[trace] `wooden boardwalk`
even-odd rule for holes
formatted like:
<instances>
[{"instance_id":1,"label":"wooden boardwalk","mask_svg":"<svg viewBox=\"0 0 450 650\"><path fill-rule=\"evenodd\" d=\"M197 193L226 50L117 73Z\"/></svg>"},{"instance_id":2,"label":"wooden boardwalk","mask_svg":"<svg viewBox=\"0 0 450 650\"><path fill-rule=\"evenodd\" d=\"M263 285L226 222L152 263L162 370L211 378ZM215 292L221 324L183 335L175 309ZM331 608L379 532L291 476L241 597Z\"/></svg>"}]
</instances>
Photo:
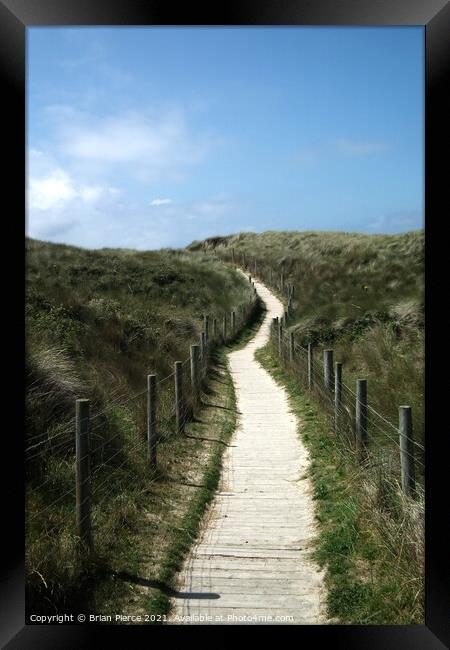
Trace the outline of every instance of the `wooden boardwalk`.
<instances>
[{"instance_id":1,"label":"wooden boardwalk","mask_svg":"<svg viewBox=\"0 0 450 650\"><path fill-rule=\"evenodd\" d=\"M265 303L267 311L264 321L256 335L245 348L229 354L229 366L235 386L239 416L237 429L224 455L221 484L212 504L205 516L201 533L180 574L169 624L300 624L325 622L323 575L309 557L315 533L314 508L309 480L304 475L308 465L308 454L296 431L296 417L290 412L286 393L255 360L254 351L268 342L271 319L284 313L282 303L262 284L255 282L256 289Z\"/></svg>"}]
</instances>

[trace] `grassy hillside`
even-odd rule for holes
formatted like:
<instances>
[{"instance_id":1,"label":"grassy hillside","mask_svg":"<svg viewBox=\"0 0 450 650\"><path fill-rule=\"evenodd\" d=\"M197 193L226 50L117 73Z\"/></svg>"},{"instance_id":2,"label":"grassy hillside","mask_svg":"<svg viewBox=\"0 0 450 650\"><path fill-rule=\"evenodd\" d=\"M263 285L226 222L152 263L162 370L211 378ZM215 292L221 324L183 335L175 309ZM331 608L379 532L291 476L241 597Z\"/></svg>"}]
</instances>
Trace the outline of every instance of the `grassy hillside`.
<instances>
[{"instance_id":1,"label":"grassy hillside","mask_svg":"<svg viewBox=\"0 0 450 650\"><path fill-rule=\"evenodd\" d=\"M190 250L212 252L224 260L231 261L233 248L235 262L268 283L287 306L289 285L295 285L291 308L283 330L294 333L297 347L291 363L287 336L283 337L280 356L278 337L274 331L270 343L257 353L258 359L288 390L292 407L299 415L299 432L310 453L311 463L308 472L312 480L319 531L314 557L327 569L328 613L334 622L359 624L378 623L424 623L424 579L423 510L424 448L424 244L422 231L390 236L319 232L291 233L267 232L260 234L249 233L192 243ZM400 484L399 434L397 429L399 405L412 405L417 487L415 499L405 496ZM355 453L355 384L357 378L367 378L369 405L366 454L360 459ZM338 424L334 420L334 396L324 388L322 349L334 349L334 360L343 362L343 392ZM308 390L306 346L314 344L314 386Z\"/></svg>"},{"instance_id":2,"label":"grassy hillside","mask_svg":"<svg viewBox=\"0 0 450 650\"><path fill-rule=\"evenodd\" d=\"M231 260L231 249L234 249L236 263L245 265L249 272L255 273L279 292L282 272L285 285L294 284L295 290L288 326L295 333L298 344L304 346L309 342L316 343L318 348L334 348L335 359L344 362L344 381L353 388L356 377L368 378L370 404L394 423L398 418L398 405L407 404L413 407L414 430L417 440L424 442L423 402L424 386L424 238L422 230L396 235L369 235L354 233L322 232L285 232L243 233L227 237L218 237L191 244L189 250L213 252L225 260Z\"/></svg>"},{"instance_id":3,"label":"grassy hillside","mask_svg":"<svg viewBox=\"0 0 450 650\"><path fill-rule=\"evenodd\" d=\"M101 565L109 564L117 557L132 556L135 545L130 541L155 489L168 497L175 468L183 476L188 470L189 453L175 433L173 378L158 386L158 431L160 440L158 470L152 471L148 466L145 443L146 415L146 375L155 372L160 380L172 374L174 360L184 361L186 414L193 412L196 405L190 390L188 357L190 344L198 342L204 313L218 319L218 332L222 332L222 316L228 317L228 340L232 340L229 314L236 309L238 329L253 316L256 301L248 283L234 271L208 256L168 250L141 253L128 250L86 250L27 239L26 270L27 420L26 424L27 520L27 573L28 607L37 612L73 611L74 603L88 604L89 580ZM78 550L74 511L74 399L84 397L91 399L91 470L93 477L93 516L96 538L103 540L100 555L88 559ZM162 514L169 505L160 506Z\"/></svg>"}]
</instances>

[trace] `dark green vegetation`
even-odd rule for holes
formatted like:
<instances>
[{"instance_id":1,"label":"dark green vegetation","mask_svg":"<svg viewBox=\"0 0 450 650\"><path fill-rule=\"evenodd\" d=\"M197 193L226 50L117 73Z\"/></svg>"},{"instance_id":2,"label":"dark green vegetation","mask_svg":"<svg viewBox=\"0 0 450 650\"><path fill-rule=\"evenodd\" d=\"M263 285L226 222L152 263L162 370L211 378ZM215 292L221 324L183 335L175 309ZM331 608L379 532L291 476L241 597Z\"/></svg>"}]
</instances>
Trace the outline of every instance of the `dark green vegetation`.
<instances>
[{"instance_id":1,"label":"dark green vegetation","mask_svg":"<svg viewBox=\"0 0 450 650\"><path fill-rule=\"evenodd\" d=\"M386 512L379 508L373 493L367 490L367 479L364 468L359 467L345 440L334 434L328 418L323 414L323 404L314 392L310 394L302 388L297 376L288 368L283 368L278 357L277 346L270 344L256 353L257 360L287 389L292 410L299 417L299 433L309 451L311 460L309 473L313 486L319 530L314 556L321 566L326 566L326 584L328 592L328 613L332 622L351 624L423 624L424 617L423 598L423 544L419 527L412 511L404 510L402 524L386 516Z\"/></svg>"},{"instance_id":2,"label":"dark green vegetation","mask_svg":"<svg viewBox=\"0 0 450 650\"><path fill-rule=\"evenodd\" d=\"M257 304L246 280L209 256L170 250L140 253L126 250L89 250L28 240L26 303L27 353L27 457L27 604L30 611L45 613L81 610L108 612L133 589L138 590L143 558L147 557L155 580L163 581L152 596L163 593L186 548L218 474L219 445L201 439L182 438L176 433L173 406L173 377L158 385L158 470L149 470L146 446L146 374L156 373L160 381L172 373L174 360L184 361L186 421L194 418L208 422L203 410L214 409L207 391L217 390L204 376L200 403L193 398L189 380L189 345L198 342L203 314L217 318L220 334L224 314L228 317L228 341L232 341L229 312L236 309L238 330L255 317ZM91 456L94 552L91 556L80 550L75 523L74 400L80 396L91 399ZM217 439L225 438L233 426L232 420L215 417L209 426L193 421L191 434L206 428L215 432ZM219 333L208 350L209 365L221 363L215 351L223 340ZM202 489L190 486L190 471L199 479ZM221 399L229 399L229 380ZM180 536L174 536L172 525L180 527Z\"/></svg>"},{"instance_id":3,"label":"dark green vegetation","mask_svg":"<svg viewBox=\"0 0 450 650\"><path fill-rule=\"evenodd\" d=\"M242 266L243 256L249 272L253 274L256 261L256 275L280 293L280 277L283 272L285 285L294 284L295 290L288 328L295 333L297 343L303 347L309 342L315 343L318 349L333 347L336 361L344 362L343 373L345 383L354 391L357 377L368 378L369 404L392 422L398 422L398 405L405 404L412 406L415 438L424 444L424 236L422 230L397 235L371 235L331 232L285 232L245 233L227 237L218 237L191 244L190 250L212 252L230 262L233 247L236 263Z\"/></svg>"}]
</instances>

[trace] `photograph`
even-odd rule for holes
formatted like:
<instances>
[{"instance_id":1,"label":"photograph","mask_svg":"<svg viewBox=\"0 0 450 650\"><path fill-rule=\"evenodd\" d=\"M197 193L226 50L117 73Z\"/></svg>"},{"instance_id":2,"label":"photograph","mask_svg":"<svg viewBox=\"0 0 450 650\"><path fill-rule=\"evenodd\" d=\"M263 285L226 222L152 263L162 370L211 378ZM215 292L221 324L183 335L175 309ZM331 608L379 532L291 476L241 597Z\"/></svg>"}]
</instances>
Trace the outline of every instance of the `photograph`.
<instances>
[{"instance_id":1,"label":"photograph","mask_svg":"<svg viewBox=\"0 0 450 650\"><path fill-rule=\"evenodd\" d=\"M26 622L119 625L423 625L425 488L424 355L424 27L254 26L29 27L26 38L26 285L25 528Z\"/></svg>"}]
</instances>

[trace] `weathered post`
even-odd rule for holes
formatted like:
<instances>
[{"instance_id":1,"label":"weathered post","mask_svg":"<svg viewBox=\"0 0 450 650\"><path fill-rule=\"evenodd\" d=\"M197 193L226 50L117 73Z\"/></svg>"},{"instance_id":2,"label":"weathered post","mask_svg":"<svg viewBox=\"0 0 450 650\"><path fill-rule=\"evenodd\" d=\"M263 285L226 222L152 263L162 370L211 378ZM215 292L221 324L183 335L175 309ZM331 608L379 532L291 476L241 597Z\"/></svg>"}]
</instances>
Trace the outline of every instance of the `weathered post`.
<instances>
[{"instance_id":1,"label":"weathered post","mask_svg":"<svg viewBox=\"0 0 450 650\"><path fill-rule=\"evenodd\" d=\"M205 334L205 339L207 343L209 339L209 317L208 315L204 315L204 320L203 318L204 323L204 327L203 327Z\"/></svg>"},{"instance_id":2,"label":"weathered post","mask_svg":"<svg viewBox=\"0 0 450 650\"><path fill-rule=\"evenodd\" d=\"M312 343L308 343L308 386L309 390L311 390L314 384L313 367L313 347Z\"/></svg>"},{"instance_id":3,"label":"weathered post","mask_svg":"<svg viewBox=\"0 0 450 650\"><path fill-rule=\"evenodd\" d=\"M270 269L270 285L273 285L273 270L271 266Z\"/></svg>"},{"instance_id":4,"label":"weathered post","mask_svg":"<svg viewBox=\"0 0 450 650\"><path fill-rule=\"evenodd\" d=\"M176 424L177 432L180 434L184 433L183 401L183 394L182 371L182 361L176 361L174 365L175 371L175 404Z\"/></svg>"},{"instance_id":5,"label":"weathered post","mask_svg":"<svg viewBox=\"0 0 450 650\"><path fill-rule=\"evenodd\" d=\"M252 276L250 275L248 275L249 282L252 283Z\"/></svg>"},{"instance_id":6,"label":"weathered post","mask_svg":"<svg viewBox=\"0 0 450 650\"><path fill-rule=\"evenodd\" d=\"M284 272L282 269L280 277L280 291L283 292L284 290Z\"/></svg>"},{"instance_id":7,"label":"weathered post","mask_svg":"<svg viewBox=\"0 0 450 650\"><path fill-rule=\"evenodd\" d=\"M278 319L275 317L273 317L272 320L272 328L271 335L274 336L276 335L278 324Z\"/></svg>"},{"instance_id":8,"label":"weathered post","mask_svg":"<svg viewBox=\"0 0 450 650\"><path fill-rule=\"evenodd\" d=\"M413 498L415 494L415 466L412 423L412 410L410 406L399 406L400 455L401 465L401 479L403 492Z\"/></svg>"},{"instance_id":9,"label":"weathered post","mask_svg":"<svg viewBox=\"0 0 450 650\"><path fill-rule=\"evenodd\" d=\"M285 325L288 321L289 315L287 309L284 313L284 319Z\"/></svg>"},{"instance_id":10,"label":"weathered post","mask_svg":"<svg viewBox=\"0 0 450 650\"><path fill-rule=\"evenodd\" d=\"M217 336L217 320L215 317L213 320L213 337L216 338Z\"/></svg>"},{"instance_id":11,"label":"weathered post","mask_svg":"<svg viewBox=\"0 0 450 650\"><path fill-rule=\"evenodd\" d=\"M91 517L91 500L90 477L89 444L90 410L90 403L88 399L76 399L76 514L78 534L82 542L88 550L92 550Z\"/></svg>"},{"instance_id":12,"label":"weathered post","mask_svg":"<svg viewBox=\"0 0 450 650\"><path fill-rule=\"evenodd\" d=\"M294 333L290 331L289 336L289 344L290 358L290 362L293 363L295 354L295 344Z\"/></svg>"},{"instance_id":13,"label":"weathered post","mask_svg":"<svg viewBox=\"0 0 450 650\"><path fill-rule=\"evenodd\" d=\"M356 412L356 447L358 460L363 460L365 452L365 447L367 443L367 424L368 420L367 413L368 415L367 404L367 379L357 379Z\"/></svg>"},{"instance_id":14,"label":"weathered post","mask_svg":"<svg viewBox=\"0 0 450 650\"><path fill-rule=\"evenodd\" d=\"M156 420L156 374L149 374L147 377L147 434L148 456L149 462L152 469L155 469L157 465Z\"/></svg>"},{"instance_id":15,"label":"weathered post","mask_svg":"<svg viewBox=\"0 0 450 650\"><path fill-rule=\"evenodd\" d=\"M235 254L234 247L232 247L231 250L231 256L232 264L235 265Z\"/></svg>"},{"instance_id":16,"label":"weathered post","mask_svg":"<svg viewBox=\"0 0 450 650\"><path fill-rule=\"evenodd\" d=\"M236 315L235 311L232 311L231 314L231 325L232 331L234 334L236 327Z\"/></svg>"},{"instance_id":17,"label":"weathered post","mask_svg":"<svg viewBox=\"0 0 450 650\"><path fill-rule=\"evenodd\" d=\"M243 267L245 270L246 266L246 262L245 255L246 254L242 253L242 261Z\"/></svg>"},{"instance_id":18,"label":"weathered post","mask_svg":"<svg viewBox=\"0 0 450 650\"><path fill-rule=\"evenodd\" d=\"M335 384L334 399L335 419L335 432L337 435L339 428L340 417L340 413L342 406L342 363L336 361L335 366Z\"/></svg>"},{"instance_id":19,"label":"weathered post","mask_svg":"<svg viewBox=\"0 0 450 650\"><path fill-rule=\"evenodd\" d=\"M293 284L291 286L291 298L294 298L295 294L295 288Z\"/></svg>"},{"instance_id":20,"label":"weathered post","mask_svg":"<svg viewBox=\"0 0 450 650\"><path fill-rule=\"evenodd\" d=\"M205 334L203 330L200 335L200 354L202 361L203 365L205 363L206 351L206 347Z\"/></svg>"},{"instance_id":21,"label":"weathered post","mask_svg":"<svg viewBox=\"0 0 450 650\"><path fill-rule=\"evenodd\" d=\"M223 341L225 342L227 338L227 317L225 316L223 316L222 331Z\"/></svg>"},{"instance_id":22,"label":"weathered post","mask_svg":"<svg viewBox=\"0 0 450 650\"><path fill-rule=\"evenodd\" d=\"M333 392L333 350L329 349L324 351L324 381L325 389L329 392Z\"/></svg>"},{"instance_id":23,"label":"weathered post","mask_svg":"<svg viewBox=\"0 0 450 650\"><path fill-rule=\"evenodd\" d=\"M194 396L197 397L200 382L199 381L199 362L200 348L198 344L194 344L190 346L190 360L191 380L191 384Z\"/></svg>"},{"instance_id":24,"label":"weathered post","mask_svg":"<svg viewBox=\"0 0 450 650\"><path fill-rule=\"evenodd\" d=\"M282 342L283 326L280 321L278 328L278 346L279 356L281 359L283 350L282 349Z\"/></svg>"},{"instance_id":25,"label":"weathered post","mask_svg":"<svg viewBox=\"0 0 450 650\"><path fill-rule=\"evenodd\" d=\"M257 274L257 262L255 258L254 263L254 275L256 278Z\"/></svg>"}]
</instances>

